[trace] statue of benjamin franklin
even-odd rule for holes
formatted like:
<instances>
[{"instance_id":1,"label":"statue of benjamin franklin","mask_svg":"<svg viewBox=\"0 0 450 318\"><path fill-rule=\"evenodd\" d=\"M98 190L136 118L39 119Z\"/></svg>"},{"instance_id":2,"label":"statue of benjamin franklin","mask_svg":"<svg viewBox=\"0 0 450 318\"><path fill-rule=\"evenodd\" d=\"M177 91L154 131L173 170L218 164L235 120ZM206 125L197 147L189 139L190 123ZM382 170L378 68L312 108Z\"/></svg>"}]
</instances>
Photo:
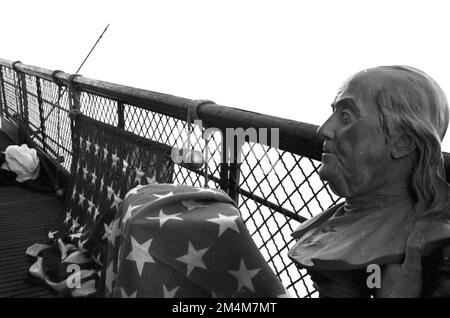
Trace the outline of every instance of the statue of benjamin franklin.
<instances>
[{"instance_id":1,"label":"statue of benjamin franklin","mask_svg":"<svg viewBox=\"0 0 450 318\"><path fill-rule=\"evenodd\" d=\"M349 78L342 86L332 104L332 114L318 130L318 134L324 139L322 165L319 172L322 179L327 181L333 192L346 199L343 203L334 206L302 224L293 234L297 241L288 255L300 266L307 269L321 297L450 297L450 208L449 185L445 180L444 162L441 150L441 142L446 132L449 119L449 109L445 93L432 78L420 70L405 66L383 66L362 71ZM380 267L381 285L373 289L367 284L368 266L373 264Z\"/></svg>"}]
</instances>

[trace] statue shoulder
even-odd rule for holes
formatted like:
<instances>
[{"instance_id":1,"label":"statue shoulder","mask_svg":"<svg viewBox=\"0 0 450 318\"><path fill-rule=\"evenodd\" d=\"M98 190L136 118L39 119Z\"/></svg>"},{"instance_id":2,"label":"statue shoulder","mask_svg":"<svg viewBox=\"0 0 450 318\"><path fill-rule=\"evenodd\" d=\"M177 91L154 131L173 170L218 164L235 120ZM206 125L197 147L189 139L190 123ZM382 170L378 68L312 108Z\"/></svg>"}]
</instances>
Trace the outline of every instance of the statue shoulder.
<instances>
[{"instance_id":1,"label":"statue shoulder","mask_svg":"<svg viewBox=\"0 0 450 318\"><path fill-rule=\"evenodd\" d=\"M423 297L433 297L444 298L450 297L450 241L448 241L439 246L434 253L423 259Z\"/></svg>"},{"instance_id":2,"label":"statue shoulder","mask_svg":"<svg viewBox=\"0 0 450 318\"><path fill-rule=\"evenodd\" d=\"M301 225L290 235L296 239L300 238L300 237L310 229L318 226L327 220L335 214L344 204L344 202L342 202L332 206L323 212L318 214L315 216L302 223Z\"/></svg>"}]
</instances>

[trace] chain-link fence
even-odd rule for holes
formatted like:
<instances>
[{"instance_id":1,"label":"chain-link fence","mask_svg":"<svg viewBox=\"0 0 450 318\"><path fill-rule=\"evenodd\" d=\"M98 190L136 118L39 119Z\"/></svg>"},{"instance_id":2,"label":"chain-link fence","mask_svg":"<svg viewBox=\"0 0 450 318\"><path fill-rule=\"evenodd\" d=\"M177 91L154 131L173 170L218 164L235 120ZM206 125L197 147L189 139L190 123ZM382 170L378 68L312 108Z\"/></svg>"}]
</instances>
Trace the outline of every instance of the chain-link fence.
<instances>
[{"instance_id":1,"label":"chain-link fence","mask_svg":"<svg viewBox=\"0 0 450 318\"><path fill-rule=\"evenodd\" d=\"M226 107L205 101L194 101L177 97L84 78L0 59L0 113L3 118L23 121L29 129L35 143L63 170L70 174L72 154L70 113L80 111L84 114L98 120L176 148L194 150L205 158L206 164L202 166L182 163L175 165L175 183L222 188L238 203L242 217L252 237L268 262L291 294L298 297L313 297L317 294L305 270L299 270L287 256L288 249L294 244L291 234L300 223L336 203L338 199L320 179L317 172L320 164L321 142L315 135L316 126ZM247 134L243 143L235 142L231 148L227 141L238 139L230 134L240 129L245 132L256 132L254 136ZM268 131L270 136L280 138L276 143L267 143ZM201 119L201 124L193 125L187 117ZM239 155L242 160L232 162L228 159L238 159Z\"/></svg>"}]
</instances>

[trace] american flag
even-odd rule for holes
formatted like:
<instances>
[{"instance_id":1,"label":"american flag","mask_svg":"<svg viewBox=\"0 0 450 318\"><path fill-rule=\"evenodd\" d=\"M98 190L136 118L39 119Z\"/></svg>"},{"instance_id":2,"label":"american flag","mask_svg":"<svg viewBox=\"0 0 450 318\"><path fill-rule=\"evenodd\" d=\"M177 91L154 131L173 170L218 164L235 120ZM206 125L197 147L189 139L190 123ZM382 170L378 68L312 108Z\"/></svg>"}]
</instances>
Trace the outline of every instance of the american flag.
<instances>
[{"instance_id":1,"label":"american flag","mask_svg":"<svg viewBox=\"0 0 450 318\"><path fill-rule=\"evenodd\" d=\"M234 202L222 190L163 184L136 187L127 193L120 211L107 230L109 246L108 260L106 266L106 292L109 297L162 297L166 298L211 297L286 297L286 291L259 251L246 228Z\"/></svg>"},{"instance_id":2,"label":"american flag","mask_svg":"<svg viewBox=\"0 0 450 318\"><path fill-rule=\"evenodd\" d=\"M101 274L107 251L107 242L114 217L118 212L126 193L135 186L160 182L172 182L173 164L170 157L171 147L131 134L115 127L99 122L82 115L76 117L72 138L73 150L72 174L66 204L67 210L58 222L48 229L48 242L35 244L27 249L27 254L35 260L30 269L31 275L38 278L57 291L75 296L103 296L104 278ZM74 287L66 282L74 281L76 275L81 275L81 286ZM76 267L80 271L72 271Z\"/></svg>"}]
</instances>

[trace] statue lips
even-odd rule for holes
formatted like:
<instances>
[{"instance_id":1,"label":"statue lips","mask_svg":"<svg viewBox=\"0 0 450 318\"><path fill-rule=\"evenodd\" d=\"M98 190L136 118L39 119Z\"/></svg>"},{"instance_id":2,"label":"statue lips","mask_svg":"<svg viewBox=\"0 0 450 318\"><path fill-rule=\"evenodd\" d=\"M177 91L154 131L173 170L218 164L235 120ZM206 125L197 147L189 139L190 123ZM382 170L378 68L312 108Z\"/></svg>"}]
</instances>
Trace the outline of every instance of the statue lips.
<instances>
[{"instance_id":1,"label":"statue lips","mask_svg":"<svg viewBox=\"0 0 450 318\"><path fill-rule=\"evenodd\" d=\"M336 155L328 146L324 144L323 149L322 158L322 162L323 164L327 164L332 158L336 156Z\"/></svg>"}]
</instances>

